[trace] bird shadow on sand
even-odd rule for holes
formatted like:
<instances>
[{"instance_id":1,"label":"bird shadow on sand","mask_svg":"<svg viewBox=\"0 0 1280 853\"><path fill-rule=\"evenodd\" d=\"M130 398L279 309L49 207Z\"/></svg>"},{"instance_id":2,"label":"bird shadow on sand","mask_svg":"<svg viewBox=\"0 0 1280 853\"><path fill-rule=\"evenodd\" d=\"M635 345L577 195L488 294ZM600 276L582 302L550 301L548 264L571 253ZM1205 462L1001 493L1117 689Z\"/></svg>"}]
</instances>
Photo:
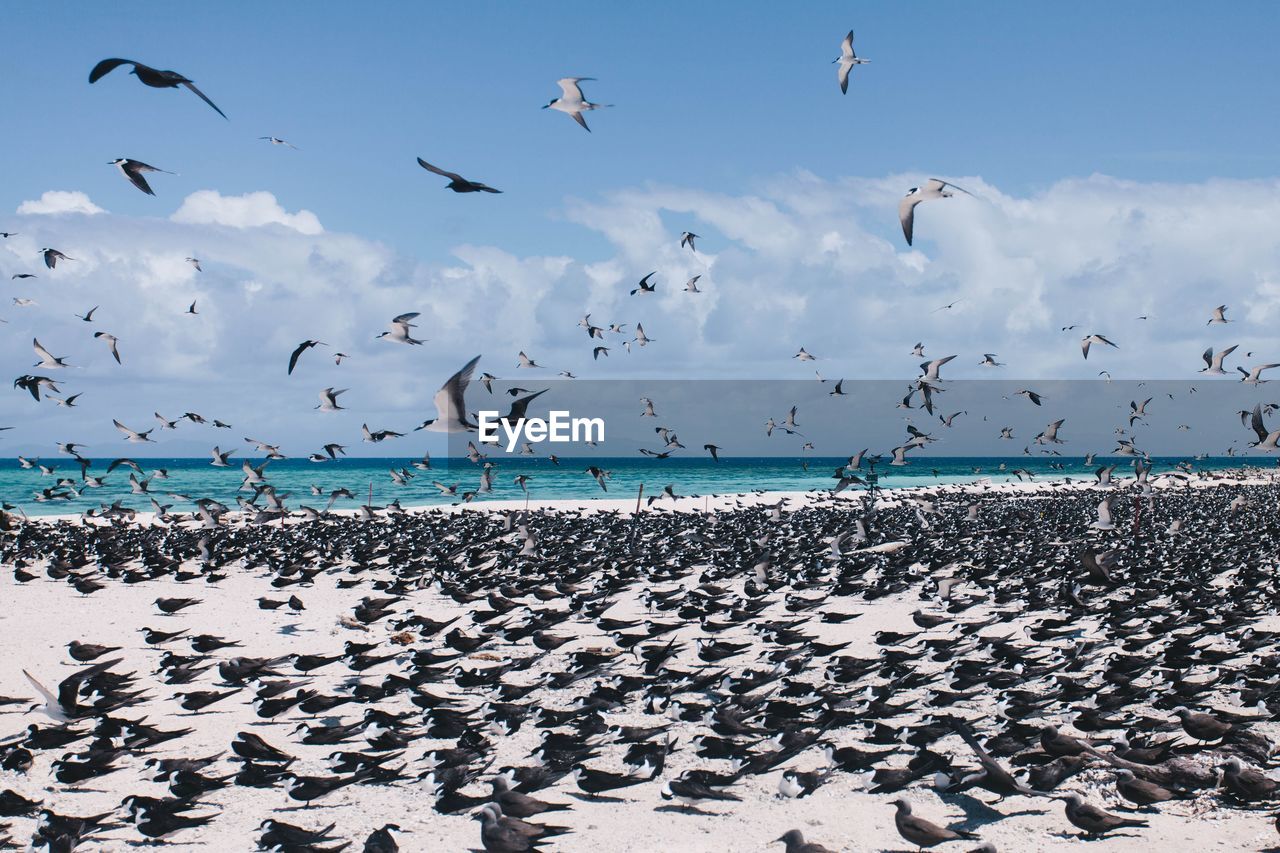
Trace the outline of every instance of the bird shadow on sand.
<instances>
[{"instance_id":1,"label":"bird shadow on sand","mask_svg":"<svg viewBox=\"0 0 1280 853\"><path fill-rule=\"evenodd\" d=\"M566 795L586 803L625 803L630 801L623 798L598 795L590 795L570 792Z\"/></svg>"},{"instance_id":2,"label":"bird shadow on sand","mask_svg":"<svg viewBox=\"0 0 1280 853\"><path fill-rule=\"evenodd\" d=\"M1120 838L1138 838L1142 836L1132 833L1120 833L1116 832L1094 835L1075 832L1062 831L1058 832L1050 833L1050 836L1078 841L1084 841L1088 842Z\"/></svg>"},{"instance_id":3,"label":"bird shadow on sand","mask_svg":"<svg viewBox=\"0 0 1280 853\"><path fill-rule=\"evenodd\" d=\"M652 811L666 813L703 816L724 816L724 813L706 811L695 806L686 807L677 805L668 804L655 807Z\"/></svg>"},{"instance_id":4,"label":"bird shadow on sand","mask_svg":"<svg viewBox=\"0 0 1280 853\"><path fill-rule=\"evenodd\" d=\"M964 811L964 820L951 825L949 828L968 831L1012 817L1043 814L1043 810L1027 809L1018 811L1002 812L974 797L963 793L943 794L939 795L943 801Z\"/></svg>"}]
</instances>

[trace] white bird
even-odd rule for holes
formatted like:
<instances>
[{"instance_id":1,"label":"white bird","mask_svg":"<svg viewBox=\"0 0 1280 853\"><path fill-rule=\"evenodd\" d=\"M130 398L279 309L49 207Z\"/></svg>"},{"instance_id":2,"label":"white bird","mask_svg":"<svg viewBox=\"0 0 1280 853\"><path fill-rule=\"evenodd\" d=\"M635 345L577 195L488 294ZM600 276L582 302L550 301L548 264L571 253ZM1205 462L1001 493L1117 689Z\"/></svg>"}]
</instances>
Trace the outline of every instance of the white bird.
<instances>
[{"instance_id":1,"label":"white bird","mask_svg":"<svg viewBox=\"0 0 1280 853\"><path fill-rule=\"evenodd\" d=\"M793 359L798 359L802 361L812 361L817 359L807 352L804 347L801 347L798 353L793 356Z\"/></svg>"},{"instance_id":2,"label":"white bird","mask_svg":"<svg viewBox=\"0 0 1280 853\"><path fill-rule=\"evenodd\" d=\"M122 363L120 355L118 351L118 339L114 336L108 333L99 331L94 333L94 337L102 340L107 343L110 350L117 363Z\"/></svg>"},{"instance_id":3,"label":"white bird","mask_svg":"<svg viewBox=\"0 0 1280 853\"><path fill-rule=\"evenodd\" d=\"M1209 321L1205 325L1224 324L1232 322L1225 317L1225 312L1229 308L1225 305L1220 305L1213 309L1213 314Z\"/></svg>"},{"instance_id":4,"label":"white bird","mask_svg":"<svg viewBox=\"0 0 1280 853\"><path fill-rule=\"evenodd\" d=\"M148 435L154 430L149 430L140 432L130 429L117 420L113 420L114 425L125 437L127 441L135 443L153 442Z\"/></svg>"},{"instance_id":5,"label":"white bird","mask_svg":"<svg viewBox=\"0 0 1280 853\"><path fill-rule=\"evenodd\" d=\"M117 166L123 175L138 189L146 194L154 196L155 194L144 177L142 173L151 172L158 172L168 174L174 174L139 161L126 158L118 158L108 164Z\"/></svg>"},{"instance_id":6,"label":"white bird","mask_svg":"<svg viewBox=\"0 0 1280 853\"><path fill-rule=\"evenodd\" d=\"M525 352L521 351L518 354L518 360L517 368L542 368L542 366L537 364L534 360L527 356Z\"/></svg>"},{"instance_id":7,"label":"white bird","mask_svg":"<svg viewBox=\"0 0 1280 853\"><path fill-rule=\"evenodd\" d=\"M193 266L194 269L198 272L202 272L201 263L199 259L192 257L188 257L184 260Z\"/></svg>"},{"instance_id":8,"label":"white bird","mask_svg":"<svg viewBox=\"0 0 1280 853\"><path fill-rule=\"evenodd\" d=\"M1081 339L1081 345L1083 357L1087 360L1091 346L1094 343L1110 346L1114 348L1119 348L1114 343L1108 340L1105 336L1097 334L1092 334Z\"/></svg>"},{"instance_id":9,"label":"white bird","mask_svg":"<svg viewBox=\"0 0 1280 853\"><path fill-rule=\"evenodd\" d=\"M45 369L64 368L68 366L63 358L53 356L48 350L43 347L37 339L33 338L33 348L36 354L41 360L33 366Z\"/></svg>"},{"instance_id":10,"label":"white bird","mask_svg":"<svg viewBox=\"0 0 1280 853\"><path fill-rule=\"evenodd\" d=\"M582 112L613 106L608 104L595 104L586 100L579 85L580 82L596 80L595 78L581 77L560 78L557 82L562 92L562 96L551 100L543 109L550 108L567 114L586 130L590 131Z\"/></svg>"},{"instance_id":11,"label":"white bird","mask_svg":"<svg viewBox=\"0 0 1280 853\"><path fill-rule=\"evenodd\" d=\"M1206 364L1206 368L1201 369L1199 372L1211 375L1226 375L1227 371L1223 370L1223 363L1226 357L1232 353L1239 345L1233 345L1215 354L1210 346L1202 355L1202 358Z\"/></svg>"},{"instance_id":12,"label":"white bird","mask_svg":"<svg viewBox=\"0 0 1280 853\"><path fill-rule=\"evenodd\" d=\"M1097 505L1097 520L1091 525L1093 529L1102 530L1114 530L1115 526L1112 520L1111 509L1111 497L1107 496Z\"/></svg>"},{"instance_id":13,"label":"white bird","mask_svg":"<svg viewBox=\"0 0 1280 853\"><path fill-rule=\"evenodd\" d=\"M643 329L642 324L637 323L634 340L639 346L644 347L655 339L648 338Z\"/></svg>"},{"instance_id":14,"label":"white bird","mask_svg":"<svg viewBox=\"0 0 1280 853\"><path fill-rule=\"evenodd\" d=\"M701 293L697 286L697 283L702 276L700 275L695 275L686 283L685 290L686 292L697 293Z\"/></svg>"},{"instance_id":15,"label":"white bird","mask_svg":"<svg viewBox=\"0 0 1280 853\"><path fill-rule=\"evenodd\" d=\"M939 374L939 369L957 356L951 355L946 357L927 362L920 365L920 369L924 372L919 381L927 383L932 383L941 381Z\"/></svg>"},{"instance_id":16,"label":"white bird","mask_svg":"<svg viewBox=\"0 0 1280 853\"><path fill-rule=\"evenodd\" d=\"M272 136L263 136L258 139L268 141L273 145L280 146L284 146L298 151L297 146L282 139Z\"/></svg>"},{"instance_id":17,"label":"white bird","mask_svg":"<svg viewBox=\"0 0 1280 853\"><path fill-rule=\"evenodd\" d=\"M385 338L393 342L415 345L422 345L425 341L412 338L410 330L417 327L409 321L420 316L420 312L407 312L393 318L389 325L388 330L383 332L376 336L378 339Z\"/></svg>"},{"instance_id":18,"label":"white bird","mask_svg":"<svg viewBox=\"0 0 1280 853\"><path fill-rule=\"evenodd\" d=\"M323 412L333 412L345 409L337 403L337 397L349 389L340 389L336 390L332 387L328 387L319 392L319 397L321 401L315 408Z\"/></svg>"},{"instance_id":19,"label":"white bird","mask_svg":"<svg viewBox=\"0 0 1280 853\"><path fill-rule=\"evenodd\" d=\"M871 61L856 56L853 45L854 33L851 29L842 42L841 47L841 56L834 60L832 64L838 64L838 80L842 93L847 94L850 70L856 65L865 64Z\"/></svg>"},{"instance_id":20,"label":"white bird","mask_svg":"<svg viewBox=\"0 0 1280 853\"><path fill-rule=\"evenodd\" d=\"M475 431L477 426L467 420L467 411L465 405L465 392L481 356L476 356L454 375L450 377L436 394L433 401L437 412L436 418L425 421L419 429L435 432L460 432Z\"/></svg>"},{"instance_id":21,"label":"white bird","mask_svg":"<svg viewBox=\"0 0 1280 853\"><path fill-rule=\"evenodd\" d=\"M990 353L985 353L982 360L979 364L979 366L997 367L1004 366L1004 363L1000 363L995 360L998 355Z\"/></svg>"},{"instance_id":22,"label":"white bird","mask_svg":"<svg viewBox=\"0 0 1280 853\"><path fill-rule=\"evenodd\" d=\"M1043 445L1047 443L1060 444L1065 443L1057 437L1058 431L1066 419L1060 419L1051 423L1039 434L1034 439L1035 443Z\"/></svg>"},{"instance_id":23,"label":"white bird","mask_svg":"<svg viewBox=\"0 0 1280 853\"><path fill-rule=\"evenodd\" d=\"M914 212L917 205L924 201L951 197L955 194L946 190L950 188L971 195L968 191L955 185L940 179L932 178L922 187L912 187L901 201L899 205L899 218L907 244L912 246L913 234Z\"/></svg>"},{"instance_id":24,"label":"white bird","mask_svg":"<svg viewBox=\"0 0 1280 853\"><path fill-rule=\"evenodd\" d=\"M1261 378L1260 374L1264 370L1280 367L1279 363L1272 363L1254 366L1251 370L1246 372L1244 368L1239 366L1236 369L1243 375L1242 382L1255 385L1264 383L1268 381Z\"/></svg>"},{"instance_id":25,"label":"white bird","mask_svg":"<svg viewBox=\"0 0 1280 853\"><path fill-rule=\"evenodd\" d=\"M229 467L228 457L235 452L234 449L223 452L217 445L211 451L212 460L211 465L215 467Z\"/></svg>"},{"instance_id":26,"label":"white bird","mask_svg":"<svg viewBox=\"0 0 1280 853\"><path fill-rule=\"evenodd\" d=\"M700 236L688 231L684 231L681 235L679 246L683 248L687 245L690 250L696 252L696 248L695 243L696 239L700 239Z\"/></svg>"}]
</instances>

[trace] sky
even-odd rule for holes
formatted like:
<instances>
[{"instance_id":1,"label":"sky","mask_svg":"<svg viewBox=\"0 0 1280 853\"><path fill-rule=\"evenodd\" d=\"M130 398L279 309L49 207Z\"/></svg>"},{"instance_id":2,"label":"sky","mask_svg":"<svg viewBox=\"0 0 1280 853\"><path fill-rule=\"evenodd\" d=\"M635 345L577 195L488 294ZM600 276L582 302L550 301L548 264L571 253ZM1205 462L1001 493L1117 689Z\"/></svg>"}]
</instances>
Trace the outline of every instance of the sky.
<instances>
[{"instance_id":1,"label":"sky","mask_svg":"<svg viewBox=\"0 0 1280 853\"><path fill-rule=\"evenodd\" d=\"M333 437L359 445L359 424L405 430L433 415L429 399L445 378L477 353L484 371L530 386L537 378L515 368L517 351L583 378L903 378L918 374L917 341L930 358L956 354L951 376L991 378L980 357L996 352L1004 379L1124 377L1198 381L1203 349L1240 345L1228 368L1280 360L1272 331L1280 309L1280 184L1275 163L1280 62L1271 43L1280 15L1275 4L1027 3L443 4L129 4L129 14L95 4L8 3L0 105L10 117L0 193L0 268L10 297L0 309L0 358L13 376L32 371L32 336L76 367L59 372L80 405L70 410L8 391L0 401L5 446L15 453L50 453L51 440L79 440L104 457L125 450L112 418L140 429L193 410L304 454ZM89 86L88 69L110 55L185 73L229 116L226 122L188 91L147 89L121 69ZM914 249L903 242L896 207L906 190L936 175L972 192L918 207ZM587 76L586 97L613 107L589 113L590 134L545 105L561 76ZM417 156L504 190L502 195L455 195L414 163ZM192 454L226 437L182 425L145 452ZM155 198L136 191L107 162L129 156L175 173L151 175ZM421 348L373 340L393 315L417 310ZM851 27L863 64L841 96L832 62ZM599 361L578 321L589 311L596 325L626 324ZM348 412L329 417L312 409L322 387L345 387ZM308 337L334 344L308 353L293 377L283 373L291 349ZM50 245L77 259L46 271L35 252ZM1095 332L1117 343L1081 358L1079 338ZM648 271L658 271L659 293L633 297L627 293ZM115 365L93 330L117 335L124 364ZM417 455L417 438L364 451ZM623 349L638 321L654 343ZM696 253L677 245L682 230L701 234ZM1234 323L1204 325L1220 303ZM297 151L259 140L267 134L290 140ZM339 367L328 356L337 348L352 356ZM695 274L703 294L680 292ZM100 304L92 324L73 316ZM791 358L803 346L817 362Z\"/></svg>"}]
</instances>

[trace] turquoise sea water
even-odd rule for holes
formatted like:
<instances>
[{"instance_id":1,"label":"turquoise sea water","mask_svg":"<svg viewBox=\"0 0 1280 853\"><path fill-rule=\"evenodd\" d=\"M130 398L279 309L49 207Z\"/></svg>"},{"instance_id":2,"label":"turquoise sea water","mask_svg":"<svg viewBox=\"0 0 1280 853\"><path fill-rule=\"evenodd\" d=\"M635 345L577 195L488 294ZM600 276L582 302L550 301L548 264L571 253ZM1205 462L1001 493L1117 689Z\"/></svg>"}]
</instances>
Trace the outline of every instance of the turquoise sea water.
<instances>
[{"instance_id":1,"label":"turquoise sea water","mask_svg":"<svg viewBox=\"0 0 1280 853\"><path fill-rule=\"evenodd\" d=\"M491 493L477 495L474 500L522 500L525 494L513 480L518 474L527 477L530 499L634 498L643 482L646 496L658 494L669 484L679 496L738 493L752 491L807 491L831 489L833 470L847 460L842 457L779 458L775 457L695 458L561 458L559 466L544 458L494 456ZM236 457L232 468L214 468L207 459L137 458L149 481L150 494L132 494L127 466L106 474L110 460L93 460L88 474L105 478L102 488L84 488L79 495L55 484L62 478L74 479L79 489L80 468L70 456L41 459L54 473L20 468L16 461L0 462L0 500L34 514L76 513L118 500L125 506L150 512L151 498L180 512L192 509L187 498L213 498L234 507L236 496L253 497L252 488L240 489L244 477ZM461 498L443 496L432 481L458 486L458 495L479 488L480 467L464 459L433 459L431 471L415 470L409 458L347 458L318 464L301 459L273 460L264 469L268 481L291 509L303 505L324 509L332 489L347 488L355 498L338 498L333 508L353 508L368 500L371 485L374 506L398 499L404 507L449 504ZM1087 467L1082 457L1047 458L1021 457L921 457L904 467L878 466L881 487L914 486L970 482L988 478L993 482L1016 480L1013 469L1034 472L1036 481L1091 478L1100 465L1117 463L1116 476L1131 473L1132 459L1100 458ZM1276 466L1272 459L1215 457L1197 460L1157 456L1151 460L1156 473L1190 462L1196 470ZM585 470L591 464L612 473L606 493ZM35 501L36 494L45 489L72 495L70 500ZM416 476L405 485L394 485L388 471L406 469ZM169 476L152 475L163 469Z\"/></svg>"}]
</instances>

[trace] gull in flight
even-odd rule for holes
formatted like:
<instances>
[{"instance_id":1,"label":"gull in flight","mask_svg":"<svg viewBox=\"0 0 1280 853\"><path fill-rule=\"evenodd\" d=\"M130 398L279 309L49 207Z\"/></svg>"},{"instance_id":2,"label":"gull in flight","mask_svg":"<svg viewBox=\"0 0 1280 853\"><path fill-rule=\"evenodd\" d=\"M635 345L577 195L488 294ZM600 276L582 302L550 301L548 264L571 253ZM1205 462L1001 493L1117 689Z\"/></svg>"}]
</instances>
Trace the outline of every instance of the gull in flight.
<instances>
[{"instance_id":1,"label":"gull in flight","mask_svg":"<svg viewBox=\"0 0 1280 853\"><path fill-rule=\"evenodd\" d=\"M1255 385L1264 383L1268 381L1261 378L1261 372L1264 370L1280 367L1280 364L1273 363L1254 366L1249 372L1239 365L1236 369L1243 375L1242 382Z\"/></svg>"},{"instance_id":2,"label":"gull in flight","mask_svg":"<svg viewBox=\"0 0 1280 853\"><path fill-rule=\"evenodd\" d=\"M142 162L126 158L118 158L108 163L118 167L122 174L138 189L146 194L154 196L155 194L143 174L147 172L158 172L166 174L175 174L165 170L159 169Z\"/></svg>"},{"instance_id":3,"label":"gull in flight","mask_svg":"<svg viewBox=\"0 0 1280 853\"><path fill-rule=\"evenodd\" d=\"M807 352L804 347L801 347L798 353L793 356L793 359L798 359L802 361L812 361L817 359Z\"/></svg>"},{"instance_id":4,"label":"gull in flight","mask_svg":"<svg viewBox=\"0 0 1280 853\"><path fill-rule=\"evenodd\" d=\"M696 248L695 243L696 239L700 239L700 236L691 232L684 231L681 236L679 245L681 249L687 245L690 250L696 252Z\"/></svg>"},{"instance_id":5,"label":"gull in flight","mask_svg":"<svg viewBox=\"0 0 1280 853\"><path fill-rule=\"evenodd\" d=\"M1211 375L1226 375L1227 371L1223 370L1223 363L1226 357L1232 353L1239 345L1233 345L1215 354L1210 346L1201 356L1207 366L1199 371L1199 372Z\"/></svg>"},{"instance_id":6,"label":"gull in flight","mask_svg":"<svg viewBox=\"0 0 1280 853\"><path fill-rule=\"evenodd\" d=\"M1005 364L996 361L997 354L985 353L982 360L978 366L998 367L1005 366Z\"/></svg>"},{"instance_id":7,"label":"gull in flight","mask_svg":"<svg viewBox=\"0 0 1280 853\"><path fill-rule=\"evenodd\" d=\"M656 273L656 271L648 274L639 281L637 288L630 291L630 295L635 295L638 293L652 293L656 291L656 283L650 283L649 281Z\"/></svg>"},{"instance_id":8,"label":"gull in flight","mask_svg":"<svg viewBox=\"0 0 1280 853\"><path fill-rule=\"evenodd\" d=\"M52 269L56 268L58 260L76 260L53 248L42 248L40 252L47 268Z\"/></svg>"},{"instance_id":9,"label":"gull in flight","mask_svg":"<svg viewBox=\"0 0 1280 853\"><path fill-rule=\"evenodd\" d=\"M295 150L299 150L296 146L280 138L272 136L263 136L258 139L267 141L276 146L284 146Z\"/></svg>"},{"instance_id":10,"label":"gull in flight","mask_svg":"<svg viewBox=\"0 0 1280 853\"><path fill-rule=\"evenodd\" d=\"M1087 360L1092 343L1101 344L1117 348L1119 347L1102 335L1096 334L1092 334L1083 338L1081 342L1083 357Z\"/></svg>"},{"instance_id":11,"label":"gull in flight","mask_svg":"<svg viewBox=\"0 0 1280 853\"><path fill-rule=\"evenodd\" d=\"M838 64L838 79L842 94L847 94L850 71L856 65L865 64L871 61L856 56L853 45L854 33L851 29L842 42L841 47L841 56L834 60L832 64Z\"/></svg>"},{"instance_id":12,"label":"gull in flight","mask_svg":"<svg viewBox=\"0 0 1280 853\"><path fill-rule=\"evenodd\" d=\"M184 260L193 266L194 269L198 272L202 272L201 261L197 258L192 257L188 257Z\"/></svg>"},{"instance_id":13,"label":"gull in flight","mask_svg":"<svg viewBox=\"0 0 1280 853\"><path fill-rule=\"evenodd\" d=\"M461 369L447 380L434 397L434 403L437 413L436 418L425 421L417 429L435 432L465 432L477 430L477 426L467 420L465 401L465 392L481 356L476 356Z\"/></svg>"},{"instance_id":14,"label":"gull in flight","mask_svg":"<svg viewBox=\"0 0 1280 853\"><path fill-rule=\"evenodd\" d=\"M94 337L103 340L108 346L117 363L122 363L118 348L118 339L114 336L106 332L99 331L94 333Z\"/></svg>"},{"instance_id":15,"label":"gull in flight","mask_svg":"<svg viewBox=\"0 0 1280 853\"><path fill-rule=\"evenodd\" d=\"M410 330L417 327L410 321L419 316L421 312L409 312L397 316L390 322L388 331L383 332L376 336L378 339L384 338L393 342L415 345L421 345L426 341L416 339L411 336Z\"/></svg>"},{"instance_id":16,"label":"gull in flight","mask_svg":"<svg viewBox=\"0 0 1280 853\"><path fill-rule=\"evenodd\" d=\"M319 397L321 401L315 408L323 412L331 412L343 410L345 408L338 405L337 398L340 394L345 393L347 389L342 389L336 390L332 387L328 387L319 392Z\"/></svg>"},{"instance_id":17,"label":"gull in flight","mask_svg":"<svg viewBox=\"0 0 1280 853\"><path fill-rule=\"evenodd\" d=\"M470 181L457 174L439 168L418 157L417 162L422 168L435 174L449 178L451 182L445 186L456 193L486 192L491 193L501 193L502 191L488 186L482 183Z\"/></svg>"},{"instance_id":18,"label":"gull in flight","mask_svg":"<svg viewBox=\"0 0 1280 853\"><path fill-rule=\"evenodd\" d=\"M955 195L947 189L957 190L971 196L973 194L955 185L940 179L932 178L922 187L912 187L899 204L899 218L907 244L912 246L913 234L914 212L917 205L928 200L949 198Z\"/></svg>"},{"instance_id":19,"label":"gull in flight","mask_svg":"<svg viewBox=\"0 0 1280 853\"><path fill-rule=\"evenodd\" d=\"M33 338L33 348L36 354L41 360L33 366L45 369L64 368L69 366L62 357L54 357L48 350L43 347L37 339Z\"/></svg>"},{"instance_id":20,"label":"gull in flight","mask_svg":"<svg viewBox=\"0 0 1280 853\"><path fill-rule=\"evenodd\" d=\"M570 116L581 126L590 133L590 129L582 114L586 111L613 106L606 104L595 104L586 100L578 83L586 81L594 81L596 78L582 77L561 78L557 82L562 92L562 96L551 100L543 109L550 108L564 113Z\"/></svg>"},{"instance_id":21,"label":"gull in flight","mask_svg":"<svg viewBox=\"0 0 1280 853\"><path fill-rule=\"evenodd\" d=\"M697 283L702 276L700 275L695 275L686 283L685 290L686 292L697 293L701 293L697 286Z\"/></svg>"},{"instance_id":22,"label":"gull in flight","mask_svg":"<svg viewBox=\"0 0 1280 853\"><path fill-rule=\"evenodd\" d=\"M1258 441L1250 444L1251 447L1255 447L1269 452L1277 449L1277 443L1280 439L1280 430L1268 431L1264 425L1261 408L1261 404L1256 404L1251 414L1250 426L1258 436Z\"/></svg>"},{"instance_id":23,"label":"gull in flight","mask_svg":"<svg viewBox=\"0 0 1280 853\"><path fill-rule=\"evenodd\" d=\"M299 359L304 352L313 347L322 345L327 346L324 342L315 340L305 340L297 346L290 356L288 367L287 374L291 375Z\"/></svg>"},{"instance_id":24,"label":"gull in flight","mask_svg":"<svg viewBox=\"0 0 1280 853\"><path fill-rule=\"evenodd\" d=\"M919 380L920 382L931 383L942 381L939 375L940 368L958 356L951 355L942 358L923 363L919 366L923 373Z\"/></svg>"},{"instance_id":25,"label":"gull in flight","mask_svg":"<svg viewBox=\"0 0 1280 853\"><path fill-rule=\"evenodd\" d=\"M534 360L527 356L524 351L520 351L518 354L518 360L517 368L542 368L542 366L537 364Z\"/></svg>"},{"instance_id":26,"label":"gull in flight","mask_svg":"<svg viewBox=\"0 0 1280 853\"><path fill-rule=\"evenodd\" d=\"M1213 314L1209 321L1205 325L1224 324L1232 322L1225 317L1225 313L1228 308L1226 305L1220 305L1213 309Z\"/></svg>"},{"instance_id":27,"label":"gull in flight","mask_svg":"<svg viewBox=\"0 0 1280 853\"><path fill-rule=\"evenodd\" d=\"M155 429L140 432L130 429L117 420L113 420L114 426L124 435L126 440L133 443L155 442L148 435Z\"/></svg>"},{"instance_id":28,"label":"gull in flight","mask_svg":"<svg viewBox=\"0 0 1280 853\"><path fill-rule=\"evenodd\" d=\"M1066 419L1060 419L1051 423L1040 433L1034 439L1035 443L1043 445L1047 443L1060 444L1065 442L1058 438L1058 431Z\"/></svg>"},{"instance_id":29,"label":"gull in flight","mask_svg":"<svg viewBox=\"0 0 1280 853\"><path fill-rule=\"evenodd\" d=\"M92 84L121 65L133 65L132 72L144 85L154 88L176 88L180 85L186 87L204 101L225 119L226 115L185 76L170 70L159 70L131 60L118 58L109 58L101 61L91 70L88 83Z\"/></svg>"}]
</instances>

